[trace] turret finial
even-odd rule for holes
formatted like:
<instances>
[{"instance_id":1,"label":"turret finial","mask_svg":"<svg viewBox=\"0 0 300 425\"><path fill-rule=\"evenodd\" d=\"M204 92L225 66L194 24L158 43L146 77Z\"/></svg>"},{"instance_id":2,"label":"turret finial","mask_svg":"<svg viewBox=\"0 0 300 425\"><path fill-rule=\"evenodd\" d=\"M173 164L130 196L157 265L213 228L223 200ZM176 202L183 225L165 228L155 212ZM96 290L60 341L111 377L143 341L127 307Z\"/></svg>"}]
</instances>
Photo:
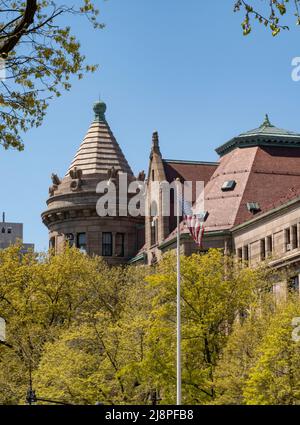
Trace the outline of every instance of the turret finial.
<instances>
[{"instance_id":1,"label":"turret finial","mask_svg":"<svg viewBox=\"0 0 300 425\"><path fill-rule=\"evenodd\" d=\"M93 109L95 114L95 121L105 121L106 104L105 103L101 101L96 101L98 102L94 103Z\"/></svg>"},{"instance_id":2,"label":"turret finial","mask_svg":"<svg viewBox=\"0 0 300 425\"><path fill-rule=\"evenodd\" d=\"M261 127L273 127L273 126L270 122L268 114L265 114L265 118L263 123L262 123Z\"/></svg>"}]
</instances>

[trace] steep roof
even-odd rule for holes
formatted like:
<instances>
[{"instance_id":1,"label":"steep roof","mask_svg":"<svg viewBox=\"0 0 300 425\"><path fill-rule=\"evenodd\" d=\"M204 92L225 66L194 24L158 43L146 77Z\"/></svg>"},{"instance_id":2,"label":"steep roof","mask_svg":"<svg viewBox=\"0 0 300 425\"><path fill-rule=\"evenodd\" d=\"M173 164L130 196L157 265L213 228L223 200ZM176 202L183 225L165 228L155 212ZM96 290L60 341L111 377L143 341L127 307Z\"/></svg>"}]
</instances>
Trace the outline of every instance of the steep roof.
<instances>
[{"instance_id":1,"label":"steep roof","mask_svg":"<svg viewBox=\"0 0 300 425\"><path fill-rule=\"evenodd\" d=\"M291 187L300 188L300 148L250 147L246 149L241 149L237 148L221 158L220 165L205 188L205 208L209 213L206 223L207 230L217 230L228 229L249 220L253 218L254 214L248 210L247 204L251 202L258 203L259 211L265 211L270 208L270 205L276 205L279 199L284 198L289 191ZM224 181L234 180L236 184L233 190L222 192L222 187Z\"/></svg>"},{"instance_id":2,"label":"steep roof","mask_svg":"<svg viewBox=\"0 0 300 425\"><path fill-rule=\"evenodd\" d=\"M300 134L291 131L278 128L271 124L268 115L266 115L265 119L261 126L252 130L242 133L238 136L233 138L227 142L216 149L216 152L221 156L225 155L234 149L238 147L242 148L246 147L257 146L265 146L288 147L300 147Z\"/></svg>"},{"instance_id":3,"label":"steep roof","mask_svg":"<svg viewBox=\"0 0 300 425\"><path fill-rule=\"evenodd\" d=\"M105 118L106 105L102 102L97 102L94 106L95 118L91 125L72 162L68 170L66 176L75 167L82 170L83 175L105 173L113 167L118 170L133 176L133 173Z\"/></svg>"},{"instance_id":4,"label":"steep roof","mask_svg":"<svg viewBox=\"0 0 300 425\"><path fill-rule=\"evenodd\" d=\"M219 163L215 162L189 161L164 159L163 162L165 172L167 180L170 182L177 178L183 179L185 181L203 181L205 186L207 184L217 167L218 167ZM193 192L195 192L195 188L193 188ZM192 194L195 195L195 193Z\"/></svg>"}]
</instances>

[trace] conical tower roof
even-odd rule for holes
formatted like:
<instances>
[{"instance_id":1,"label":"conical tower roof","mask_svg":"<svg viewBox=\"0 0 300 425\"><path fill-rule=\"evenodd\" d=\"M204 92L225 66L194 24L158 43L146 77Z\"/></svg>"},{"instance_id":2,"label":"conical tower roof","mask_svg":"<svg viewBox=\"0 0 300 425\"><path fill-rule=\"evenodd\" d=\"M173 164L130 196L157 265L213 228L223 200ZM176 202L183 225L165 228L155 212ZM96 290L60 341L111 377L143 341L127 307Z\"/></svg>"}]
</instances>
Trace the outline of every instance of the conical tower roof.
<instances>
[{"instance_id":1,"label":"conical tower roof","mask_svg":"<svg viewBox=\"0 0 300 425\"><path fill-rule=\"evenodd\" d=\"M124 155L111 130L105 118L106 104L102 102L98 102L94 104L95 118L91 125L72 162L66 174L67 177L71 170L75 168L82 170L83 175L106 173L114 167L115 169L133 176L133 173Z\"/></svg>"}]
</instances>

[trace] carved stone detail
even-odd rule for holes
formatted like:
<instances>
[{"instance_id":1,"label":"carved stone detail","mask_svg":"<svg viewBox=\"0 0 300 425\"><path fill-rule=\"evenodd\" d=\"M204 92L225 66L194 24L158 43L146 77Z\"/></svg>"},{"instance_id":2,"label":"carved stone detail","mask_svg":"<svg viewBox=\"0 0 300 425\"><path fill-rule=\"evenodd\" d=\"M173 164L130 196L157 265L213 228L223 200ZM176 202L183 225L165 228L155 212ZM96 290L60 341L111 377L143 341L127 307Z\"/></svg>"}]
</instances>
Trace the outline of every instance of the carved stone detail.
<instances>
[{"instance_id":1,"label":"carved stone detail","mask_svg":"<svg viewBox=\"0 0 300 425\"><path fill-rule=\"evenodd\" d=\"M139 181L143 181L144 183L146 176L144 170L143 170L140 172L139 173L137 177L138 182Z\"/></svg>"},{"instance_id":2,"label":"carved stone detail","mask_svg":"<svg viewBox=\"0 0 300 425\"><path fill-rule=\"evenodd\" d=\"M69 173L72 180L72 181L70 184L70 189L73 191L77 191L81 189L82 185L82 170L77 168L78 167L74 167Z\"/></svg>"},{"instance_id":3,"label":"carved stone detail","mask_svg":"<svg viewBox=\"0 0 300 425\"><path fill-rule=\"evenodd\" d=\"M119 170L115 169L114 166L112 168L108 170L107 174L108 180L116 180L116 179L118 175Z\"/></svg>"},{"instance_id":4,"label":"carved stone detail","mask_svg":"<svg viewBox=\"0 0 300 425\"><path fill-rule=\"evenodd\" d=\"M61 180L57 175L57 174L52 173L51 178L53 184L49 188L49 193L50 197L53 196L54 196L54 192L59 188L57 187L61 184Z\"/></svg>"}]
</instances>

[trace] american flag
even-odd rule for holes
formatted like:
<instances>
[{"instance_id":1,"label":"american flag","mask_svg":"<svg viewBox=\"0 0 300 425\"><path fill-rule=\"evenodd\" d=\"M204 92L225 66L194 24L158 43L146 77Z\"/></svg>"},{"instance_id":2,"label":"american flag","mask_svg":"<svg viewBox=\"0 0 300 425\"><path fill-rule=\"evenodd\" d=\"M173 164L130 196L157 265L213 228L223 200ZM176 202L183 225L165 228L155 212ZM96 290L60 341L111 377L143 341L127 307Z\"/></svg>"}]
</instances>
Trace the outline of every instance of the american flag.
<instances>
[{"instance_id":1,"label":"american flag","mask_svg":"<svg viewBox=\"0 0 300 425\"><path fill-rule=\"evenodd\" d=\"M199 247L203 247L202 246L204 231L204 225L205 213L195 214L192 210L191 203L183 199L182 202L182 210L185 222L191 235L193 239Z\"/></svg>"}]
</instances>

